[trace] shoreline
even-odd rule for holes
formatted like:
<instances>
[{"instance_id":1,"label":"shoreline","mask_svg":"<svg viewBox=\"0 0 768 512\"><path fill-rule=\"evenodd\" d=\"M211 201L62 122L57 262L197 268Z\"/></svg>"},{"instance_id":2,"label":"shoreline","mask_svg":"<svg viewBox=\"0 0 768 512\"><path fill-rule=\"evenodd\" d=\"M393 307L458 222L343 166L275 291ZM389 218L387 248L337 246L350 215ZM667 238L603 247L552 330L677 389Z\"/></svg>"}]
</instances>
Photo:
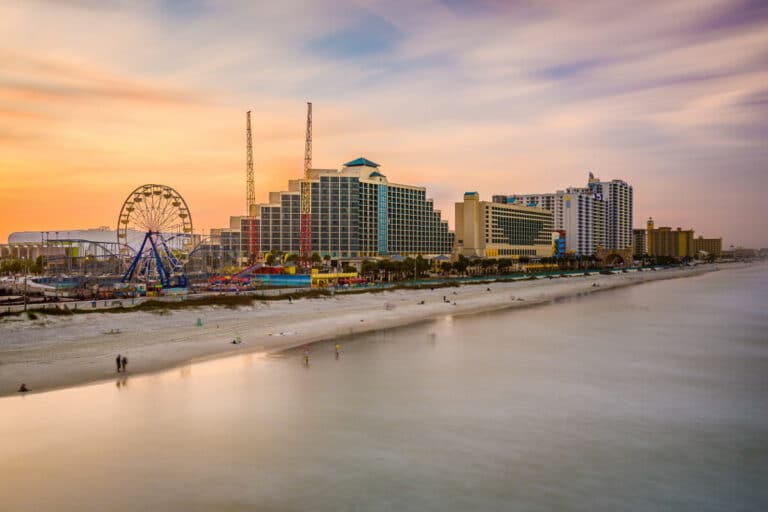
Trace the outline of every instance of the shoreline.
<instances>
[{"instance_id":1,"label":"shoreline","mask_svg":"<svg viewBox=\"0 0 768 512\"><path fill-rule=\"evenodd\" d=\"M409 325L448 315L465 315L548 304L554 301L655 281L702 275L716 270L745 268L738 266L703 265L678 269L535 280L484 284L468 284L450 288L387 291L374 294L339 294L333 297L257 303L252 306L233 309L219 306L198 307L161 313L129 312L119 315L96 313L85 315L44 317L37 320L5 319L0 323L0 397L43 392L158 372L185 365L247 353L275 353L327 340L340 340L361 333ZM118 353L126 355L129 361L127 373L116 373L114 359ZM16 392L23 381L29 389L28 393ZM231 339L241 336L242 344L233 346Z\"/></svg>"}]
</instances>

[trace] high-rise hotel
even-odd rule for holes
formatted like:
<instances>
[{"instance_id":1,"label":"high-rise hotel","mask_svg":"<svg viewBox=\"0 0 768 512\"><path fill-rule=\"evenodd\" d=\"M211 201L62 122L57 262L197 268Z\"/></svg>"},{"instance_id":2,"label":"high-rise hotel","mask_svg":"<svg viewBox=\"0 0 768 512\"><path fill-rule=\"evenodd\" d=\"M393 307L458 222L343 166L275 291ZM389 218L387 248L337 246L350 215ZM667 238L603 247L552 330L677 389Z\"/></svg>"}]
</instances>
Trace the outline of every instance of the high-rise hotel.
<instances>
[{"instance_id":1,"label":"high-rise hotel","mask_svg":"<svg viewBox=\"0 0 768 512\"><path fill-rule=\"evenodd\" d=\"M610 250L616 250L625 249L632 246L633 224L633 187L621 180L612 180L608 182L602 182L591 173L589 173L588 187L594 194L595 198L603 201L605 205L605 237L603 247Z\"/></svg>"},{"instance_id":2,"label":"high-rise hotel","mask_svg":"<svg viewBox=\"0 0 768 512\"><path fill-rule=\"evenodd\" d=\"M543 194L503 195L493 195L492 200L497 203L512 204L541 208L554 213L554 229L566 231L566 252L584 256L594 254L598 248L613 250L621 250L632 246L633 194L632 186L621 180L603 182L590 173L587 187L582 188L572 187L552 193Z\"/></svg>"},{"instance_id":3,"label":"high-rise hotel","mask_svg":"<svg viewBox=\"0 0 768 512\"><path fill-rule=\"evenodd\" d=\"M457 247L458 253L466 257L494 258L549 257L553 255L553 215L551 211L540 208L516 204L501 204L497 202L481 201L478 192L466 192L462 202L455 203L455 212Z\"/></svg>"},{"instance_id":4,"label":"high-rise hotel","mask_svg":"<svg viewBox=\"0 0 768 512\"><path fill-rule=\"evenodd\" d=\"M421 255L425 257L452 254L455 234L448 229L447 221L442 220L440 211L435 209L432 199L427 198L425 187L390 183L378 164L362 157L346 163L341 169L311 169L312 251L333 258L351 259L397 255ZM241 259L247 257L250 246L256 246L261 254L274 250L290 253L299 253L301 195L300 190L302 180L289 180L288 191L270 192L269 203L257 205L255 218L233 217L230 228L212 233L218 236L223 249ZM251 228L256 234L255 240L250 240L248 233Z\"/></svg>"}]
</instances>

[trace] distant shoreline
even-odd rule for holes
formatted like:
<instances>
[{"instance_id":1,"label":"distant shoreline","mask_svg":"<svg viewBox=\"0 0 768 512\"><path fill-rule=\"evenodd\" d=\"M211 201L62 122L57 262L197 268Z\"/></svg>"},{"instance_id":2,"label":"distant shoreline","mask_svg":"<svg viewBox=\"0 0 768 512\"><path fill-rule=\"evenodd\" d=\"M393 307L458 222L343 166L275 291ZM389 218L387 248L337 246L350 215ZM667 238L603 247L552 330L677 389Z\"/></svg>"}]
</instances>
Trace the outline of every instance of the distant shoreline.
<instances>
[{"instance_id":1,"label":"distant shoreline","mask_svg":"<svg viewBox=\"0 0 768 512\"><path fill-rule=\"evenodd\" d=\"M456 287L386 291L374 294L339 294L335 296L287 301L257 302L253 305L234 309L221 306L210 306L158 312L130 311L122 314L96 313L85 315L42 315L35 321L12 317L3 318L0 324L0 397L22 394L16 391L22 382L34 393L165 370L193 362L251 352L273 353L324 340L343 340L351 335L412 324L446 315L469 314L544 304L554 300L654 281L700 275L723 268L743 268L745 265L712 265L610 275L592 274L588 276L463 285ZM128 374L116 374L114 360L118 352L128 356ZM234 345L229 342L236 337L242 338L242 344Z\"/></svg>"}]
</instances>

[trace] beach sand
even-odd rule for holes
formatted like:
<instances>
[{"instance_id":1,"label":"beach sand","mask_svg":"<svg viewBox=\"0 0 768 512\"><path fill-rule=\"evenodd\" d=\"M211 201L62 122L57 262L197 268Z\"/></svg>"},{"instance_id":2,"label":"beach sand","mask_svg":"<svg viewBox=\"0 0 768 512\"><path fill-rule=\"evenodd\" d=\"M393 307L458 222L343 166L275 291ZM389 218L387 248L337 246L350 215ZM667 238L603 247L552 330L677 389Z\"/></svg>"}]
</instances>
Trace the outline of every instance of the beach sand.
<instances>
[{"instance_id":1,"label":"beach sand","mask_svg":"<svg viewBox=\"0 0 768 512\"><path fill-rule=\"evenodd\" d=\"M355 333L400 326L446 315L466 314L503 308L525 307L564 298L656 280L698 275L716 269L713 265L686 268L535 280L419 290L402 290L348 295L338 294L333 297L285 301L255 302L252 306L233 309L209 306L162 312L93 313L67 316L39 316L36 321L23 317L0 318L0 396L15 394L23 381L32 393L118 377L114 359L118 353L129 359L127 376L161 370L199 360L247 352L275 352L322 340L337 340L341 343ZM243 341L235 346L230 342L237 336Z\"/></svg>"}]
</instances>

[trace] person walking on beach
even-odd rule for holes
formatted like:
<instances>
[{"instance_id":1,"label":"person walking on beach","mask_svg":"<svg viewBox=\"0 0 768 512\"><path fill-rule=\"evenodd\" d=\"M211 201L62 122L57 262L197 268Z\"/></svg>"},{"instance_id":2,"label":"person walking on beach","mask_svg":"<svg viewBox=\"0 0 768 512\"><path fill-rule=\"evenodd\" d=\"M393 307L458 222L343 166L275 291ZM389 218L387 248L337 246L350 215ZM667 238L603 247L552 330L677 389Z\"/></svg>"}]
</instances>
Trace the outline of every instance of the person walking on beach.
<instances>
[{"instance_id":1,"label":"person walking on beach","mask_svg":"<svg viewBox=\"0 0 768 512\"><path fill-rule=\"evenodd\" d=\"M115 360L116 362L117 372L120 373L122 368L122 359L120 354L118 354Z\"/></svg>"},{"instance_id":2,"label":"person walking on beach","mask_svg":"<svg viewBox=\"0 0 768 512\"><path fill-rule=\"evenodd\" d=\"M339 344L335 344L335 357L338 361L340 354L340 346Z\"/></svg>"},{"instance_id":3,"label":"person walking on beach","mask_svg":"<svg viewBox=\"0 0 768 512\"><path fill-rule=\"evenodd\" d=\"M127 357L123 356L122 355L121 361L122 371L125 372L127 371L127 361L128 363Z\"/></svg>"}]
</instances>

